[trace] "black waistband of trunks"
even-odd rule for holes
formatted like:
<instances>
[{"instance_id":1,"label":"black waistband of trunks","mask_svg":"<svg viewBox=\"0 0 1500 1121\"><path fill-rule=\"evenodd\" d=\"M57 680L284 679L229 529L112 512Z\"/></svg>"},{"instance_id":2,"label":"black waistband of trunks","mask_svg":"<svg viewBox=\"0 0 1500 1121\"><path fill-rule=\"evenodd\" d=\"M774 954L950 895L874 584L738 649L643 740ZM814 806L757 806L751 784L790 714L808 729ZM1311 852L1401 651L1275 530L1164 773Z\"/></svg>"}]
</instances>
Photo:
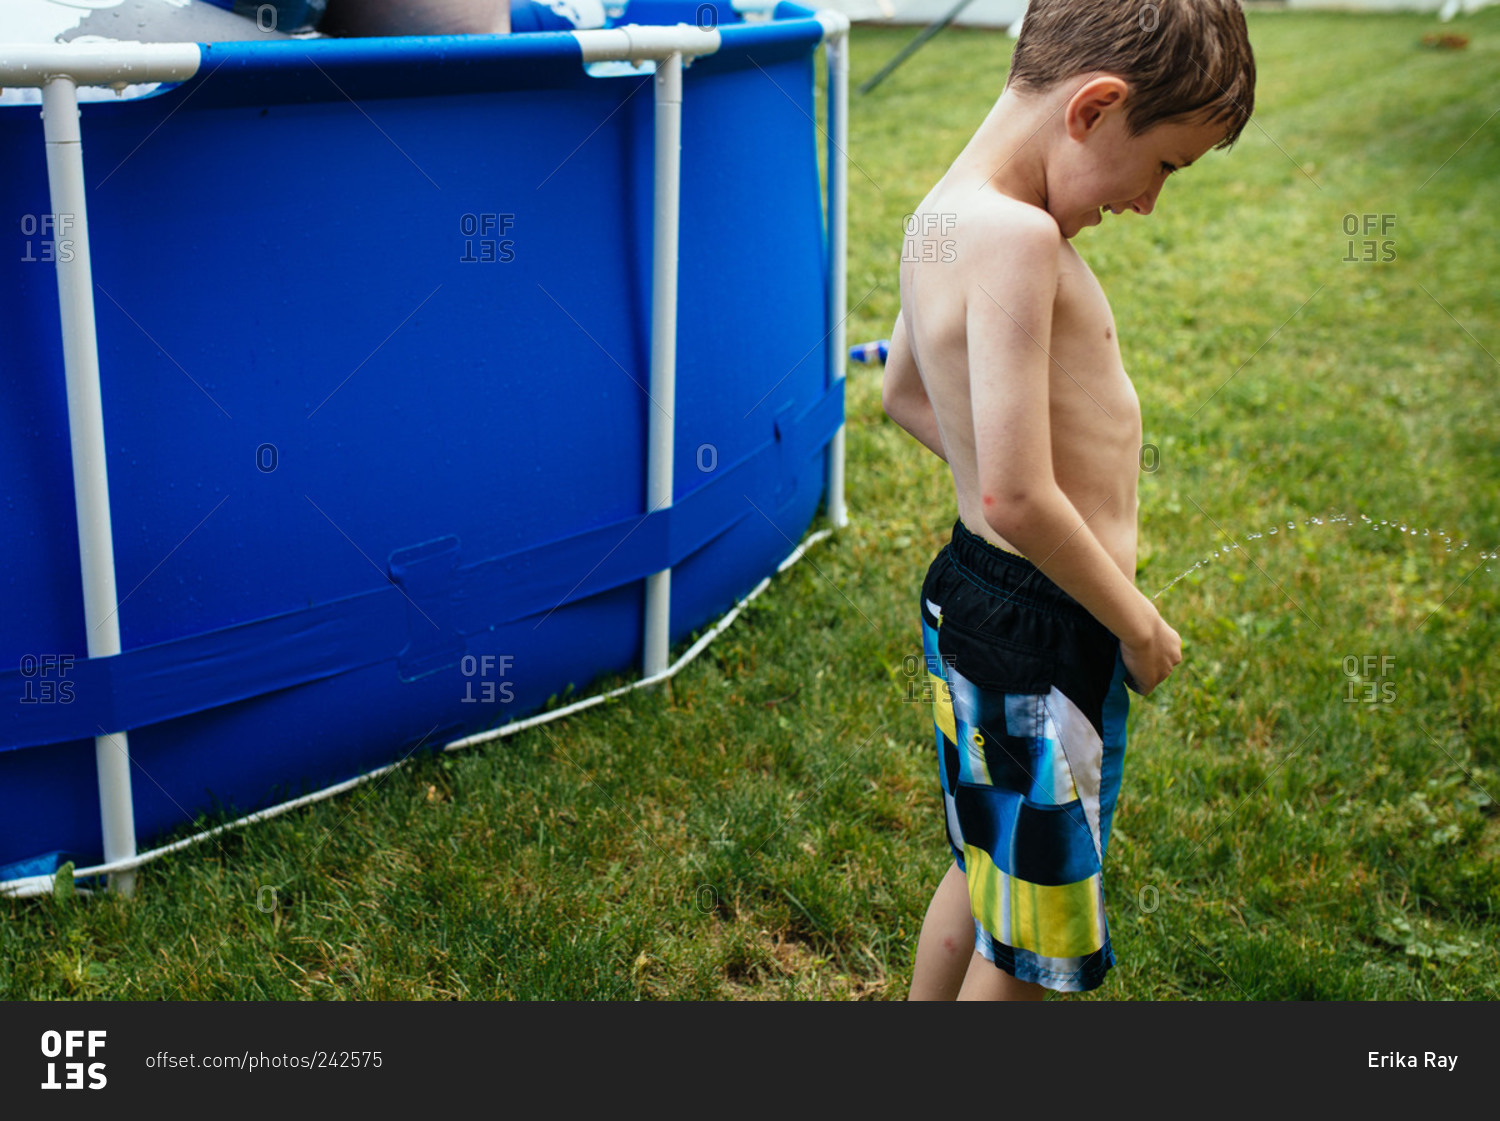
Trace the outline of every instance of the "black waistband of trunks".
<instances>
[{"instance_id":1,"label":"black waistband of trunks","mask_svg":"<svg viewBox=\"0 0 1500 1121\"><path fill-rule=\"evenodd\" d=\"M1011 599L1020 604L1061 615L1080 622L1104 635L1110 634L1107 628L1071 596L1053 582L1032 562L1019 554L1005 550L971 531L960 518L955 521L949 548L951 559L971 578L976 579L995 595Z\"/></svg>"}]
</instances>

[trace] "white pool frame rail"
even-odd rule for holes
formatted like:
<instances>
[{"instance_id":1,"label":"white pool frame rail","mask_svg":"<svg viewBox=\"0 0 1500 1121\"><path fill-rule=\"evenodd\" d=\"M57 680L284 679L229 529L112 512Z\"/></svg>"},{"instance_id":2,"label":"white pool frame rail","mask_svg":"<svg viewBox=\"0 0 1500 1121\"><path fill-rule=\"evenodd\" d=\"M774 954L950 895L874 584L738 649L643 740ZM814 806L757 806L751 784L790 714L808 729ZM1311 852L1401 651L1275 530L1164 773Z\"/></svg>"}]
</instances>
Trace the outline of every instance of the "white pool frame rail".
<instances>
[{"instance_id":1,"label":"white pool frame rail","mask_svg":"<svg viewBox=\"0 0 1500 1121\"><path fill-rule=\"evenodd\" d=\"M90 659L118 655L121 650L85 187L78 87L185 81L197 73L202 59L198 44L0 44L0 86L40 88L52 214L72 216L73 257L56 263L88 651ZM646 512L651 513L672 504L680 195L682 71L694 58L719 50L720 32L681 23L674 26L638 25L572 32L585 61L655 61L653 257ZM404 765L406 759L144 853L136 852L128 733L119 731L94 738L105 863L73 870L75 879L107 875L110 889L133 895L135 867L218 834L329 797ZM825 387L846 374L847 103L849 18L839 12L817 11L827 57L828 115L825 196L830 280L828 314L831 341ZM713 640L771 582L768 575L669 668L670 567L647 577L643 678L620 688L444 745L445 752L484 743L671 678ZM849 524L844 494L844 426L842 422L827 448L827 516L835 529ZM0 882L0 894L34 896L54 891L55 873ZM776 569L781 573L832 530L824 528L800 543Z\"/></svg>"}]
</instances>

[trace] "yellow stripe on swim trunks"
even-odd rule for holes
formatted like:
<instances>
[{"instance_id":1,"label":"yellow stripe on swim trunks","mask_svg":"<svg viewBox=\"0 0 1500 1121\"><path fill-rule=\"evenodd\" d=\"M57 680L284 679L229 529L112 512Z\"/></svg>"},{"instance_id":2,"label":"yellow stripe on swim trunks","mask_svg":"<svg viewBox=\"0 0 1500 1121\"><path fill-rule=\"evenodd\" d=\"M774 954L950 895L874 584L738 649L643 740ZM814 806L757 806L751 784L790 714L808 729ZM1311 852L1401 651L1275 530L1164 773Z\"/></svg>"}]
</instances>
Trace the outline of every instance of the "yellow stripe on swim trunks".
<instances>
[{"instance_id":1,"label":"yellow stripe on swim trunks","mask_svg":"<svg viewBox=\"0 0 1500 1121\"><path fill-rule=\"evenodd\" d=\"M1055 958L1083 957L1100 949L1098 874L1077 883L1053 886L1033 884L1007 875L995 866L986 850L969 845L963 846L972 913L994 939L1012 947Z\"/></svg>"},{"instance_id":2,"label":"yellow stripe on swim trunks","mask_svg":"<svg viewBox=\"0 0 1500 1121\"><path fill-rule=\"evenodd\" d=\"M937 727L947 738L950 743L957 744L958 738L948 683L942 678L929 670L928 675L933 697L934 719Z\"/></svg>"}]
</instances>

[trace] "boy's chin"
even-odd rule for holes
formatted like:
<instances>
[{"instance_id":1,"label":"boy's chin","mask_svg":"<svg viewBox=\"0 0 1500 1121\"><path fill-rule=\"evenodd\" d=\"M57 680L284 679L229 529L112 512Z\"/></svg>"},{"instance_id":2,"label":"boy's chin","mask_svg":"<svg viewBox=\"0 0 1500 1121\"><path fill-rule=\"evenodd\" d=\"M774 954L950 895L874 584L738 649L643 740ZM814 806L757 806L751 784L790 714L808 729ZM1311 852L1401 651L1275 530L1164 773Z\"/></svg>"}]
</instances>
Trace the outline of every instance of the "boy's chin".
<instances>
[{"instance_id":1,"label":"boy's chin","mask_svg":"<svg viewBox=\"0 0 1500 1121\"><path fill-rule=\"evenodd\" d=\"M1103 217L1103 211L1101 207L1074 220L1070 224L1061 225L1061 231L1064 237L1070 239L1085 228L1101 224Z\"/></svg>"}]
</instances>

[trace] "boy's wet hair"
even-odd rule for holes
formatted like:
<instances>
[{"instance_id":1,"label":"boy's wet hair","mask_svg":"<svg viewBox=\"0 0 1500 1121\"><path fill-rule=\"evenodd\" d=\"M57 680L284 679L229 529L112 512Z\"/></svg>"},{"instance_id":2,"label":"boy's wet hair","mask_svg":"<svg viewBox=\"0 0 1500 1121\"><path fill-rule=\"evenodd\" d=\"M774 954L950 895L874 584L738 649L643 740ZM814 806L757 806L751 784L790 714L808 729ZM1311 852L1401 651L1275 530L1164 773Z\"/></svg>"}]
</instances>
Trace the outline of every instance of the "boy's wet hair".
<instances>
[{"instance_id":1,"label":"boy's wet hair","mask_svg":"<svg viewBox=\"0 0 1500 1121\"><path fill-rule=\"evenodd\" d=\"M1015 49L1007 82L1023 92L1043 90L1062 80L1093 72L1115 74L1131 85L1125 104L1127 129L1132 137L1164 122L1225 122L1228 134L1215 148L1231 147L1247 123L1253 109L1255 66L1243 12L1237 0L1030 0Z\"/></svg>"}]
</instances>

